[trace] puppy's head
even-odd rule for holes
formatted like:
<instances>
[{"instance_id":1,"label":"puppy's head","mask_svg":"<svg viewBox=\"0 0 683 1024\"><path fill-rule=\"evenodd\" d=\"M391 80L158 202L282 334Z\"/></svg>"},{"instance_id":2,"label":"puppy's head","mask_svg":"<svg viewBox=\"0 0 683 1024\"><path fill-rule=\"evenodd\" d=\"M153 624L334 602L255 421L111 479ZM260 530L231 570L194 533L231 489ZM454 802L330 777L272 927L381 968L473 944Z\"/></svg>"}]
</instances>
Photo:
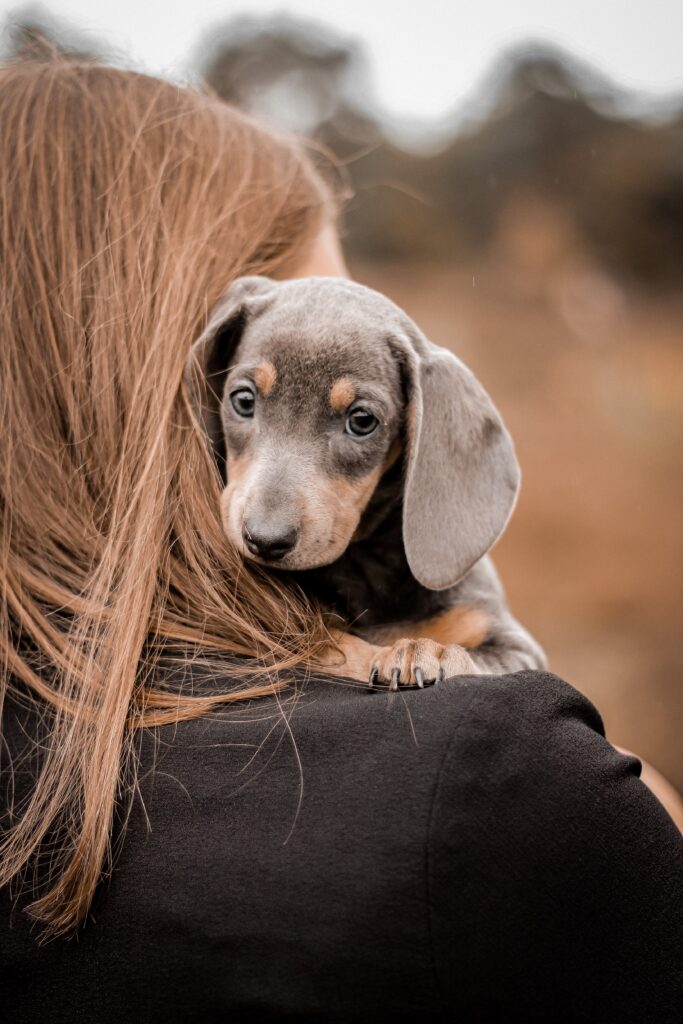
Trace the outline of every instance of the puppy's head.
<instances>
[{"instance_id":1,"label":"puppy's head","mask_svg":"<svg viewBox=\"0 0 683 1024\"><path fill-rule=\"evenodd\" d=\"M433 590L453 585L495 542L511 513L520 481L511 440L487 394L471 373L450 353L431 344L402 311L382 295L360 285L338 278L312 278L281 282L251 276L237 280L216 307L189 356L184 377L190 401L210 440L225 481L220 507L226 533L247 558L289 569L311 568L335 562L351 541L381 476L405 445L403 533L408 563L416 579Z\"/></svg>"}]
</instances>

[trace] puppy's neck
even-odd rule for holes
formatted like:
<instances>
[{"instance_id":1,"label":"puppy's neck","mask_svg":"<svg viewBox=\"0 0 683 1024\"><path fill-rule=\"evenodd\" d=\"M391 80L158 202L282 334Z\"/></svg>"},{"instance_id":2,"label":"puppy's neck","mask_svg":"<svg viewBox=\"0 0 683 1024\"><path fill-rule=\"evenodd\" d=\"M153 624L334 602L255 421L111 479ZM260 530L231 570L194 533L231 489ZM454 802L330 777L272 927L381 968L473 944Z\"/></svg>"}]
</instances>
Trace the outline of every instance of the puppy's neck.
<instances>
[{"instance_id":1,"label":"puppy's neck","mask_svg":"<svg viewBox=\"0 0 683 1024\"><path fill-rule=\"evenodd\" d=\"M318 599L325 607L341 616L356 631L394 621L405 616L405 609L420 606L429 595L412 577L405 556L402 537L403 460L399 458L382 476L364 512L355 535L345 551L337 560L329 565L292 574L307 592Z\"/></svg>"},{"instance_id":2,"label":"puppy's neck","mask_svg":"<svg viewBox=\"0 0 683 1024\"><path fill-rule=\"evenodd\" d=\"M349 547L357 543L362 543L368 541L381 531L386 533L388 524L396 518L400 519L402 510L403 476L404 469L403 458L399 455L381 477L362 515L358 526L351 540Z\"/></svg>"}]
</instances>

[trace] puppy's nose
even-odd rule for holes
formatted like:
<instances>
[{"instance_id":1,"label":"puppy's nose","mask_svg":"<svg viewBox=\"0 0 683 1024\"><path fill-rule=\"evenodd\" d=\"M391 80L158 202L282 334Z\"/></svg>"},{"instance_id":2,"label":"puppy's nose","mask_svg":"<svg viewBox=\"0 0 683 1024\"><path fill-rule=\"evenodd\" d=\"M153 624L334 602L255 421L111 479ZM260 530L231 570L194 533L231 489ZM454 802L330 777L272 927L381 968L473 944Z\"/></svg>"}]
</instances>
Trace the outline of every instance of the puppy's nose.
<instances>
[{"instance_id":1,"label":"puppy's nose","mask_svg":"<svg viewBox=\"0 0 683 1024\"><path fill-rule=\"evenodd\" d=\"M278 561L294 548L298 537L298 530L294 527L285 527L277 526L269 528L263 524L256 524L245 521L243 528L243 536L246 546L251 553L267 561Z\"/></svg>"}]
</instances>

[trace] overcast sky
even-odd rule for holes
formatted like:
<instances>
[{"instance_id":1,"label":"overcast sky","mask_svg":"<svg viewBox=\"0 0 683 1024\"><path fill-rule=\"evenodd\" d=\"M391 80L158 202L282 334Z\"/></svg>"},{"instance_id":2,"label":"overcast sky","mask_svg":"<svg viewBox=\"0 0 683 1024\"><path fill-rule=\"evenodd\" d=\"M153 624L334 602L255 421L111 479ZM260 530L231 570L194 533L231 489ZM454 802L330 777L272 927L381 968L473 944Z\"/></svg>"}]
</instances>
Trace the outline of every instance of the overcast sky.
<instances>
[{"instance_id":1,"label":"overcast sky","mask_svg":"<svg viewBox=\"0 0 683 1024\"><path fill-rule=\"evenodd\" d=\"M593 64L620 85L657 96L683 90L683 0L476 0L472 2L433 0L295 0L279 4L260 0L55 0L44 5L49 11L102 38L149 71L184 78L188 56L207 27L240 13L257 14L287 13L313 18L365 42L370 55L375 95L389 115L432 119L458 108L475 89L500 50L527 39L546 40L562 45L580 58ZM3 19L24 5L0 0Z\"/></svg>"}]
</instances>

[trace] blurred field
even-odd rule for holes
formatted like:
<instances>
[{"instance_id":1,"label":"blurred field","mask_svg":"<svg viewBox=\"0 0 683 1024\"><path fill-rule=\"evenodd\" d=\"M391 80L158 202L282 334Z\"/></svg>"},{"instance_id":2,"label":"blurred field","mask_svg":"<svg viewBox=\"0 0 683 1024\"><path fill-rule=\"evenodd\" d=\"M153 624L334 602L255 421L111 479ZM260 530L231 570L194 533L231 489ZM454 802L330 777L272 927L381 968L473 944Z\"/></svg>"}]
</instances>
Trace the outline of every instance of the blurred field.
<instances>
[{"instance_id":1,"label":"blurred field","mask_svg":"<svg viewBox=\"0 0 683 1024\"><path fill-rule=\"evenodd\" d=\"M387 293L407 310L434 341L452 348L480 377L501 410L514 437L523 472L522 494L509 529L493 553L513 610L545 646L552 669L587 695L602 713L610 740L637 751L683 789L683 702L681 636L683 541L681 526L683 423L683 299L654 302L627 295L593 268L554 261L542 245L530 245L527 252L516 251L514 239L505 239L496 257L468 271L444 266L353 264L354 277Z\"/></svg>"}]
</instances>

